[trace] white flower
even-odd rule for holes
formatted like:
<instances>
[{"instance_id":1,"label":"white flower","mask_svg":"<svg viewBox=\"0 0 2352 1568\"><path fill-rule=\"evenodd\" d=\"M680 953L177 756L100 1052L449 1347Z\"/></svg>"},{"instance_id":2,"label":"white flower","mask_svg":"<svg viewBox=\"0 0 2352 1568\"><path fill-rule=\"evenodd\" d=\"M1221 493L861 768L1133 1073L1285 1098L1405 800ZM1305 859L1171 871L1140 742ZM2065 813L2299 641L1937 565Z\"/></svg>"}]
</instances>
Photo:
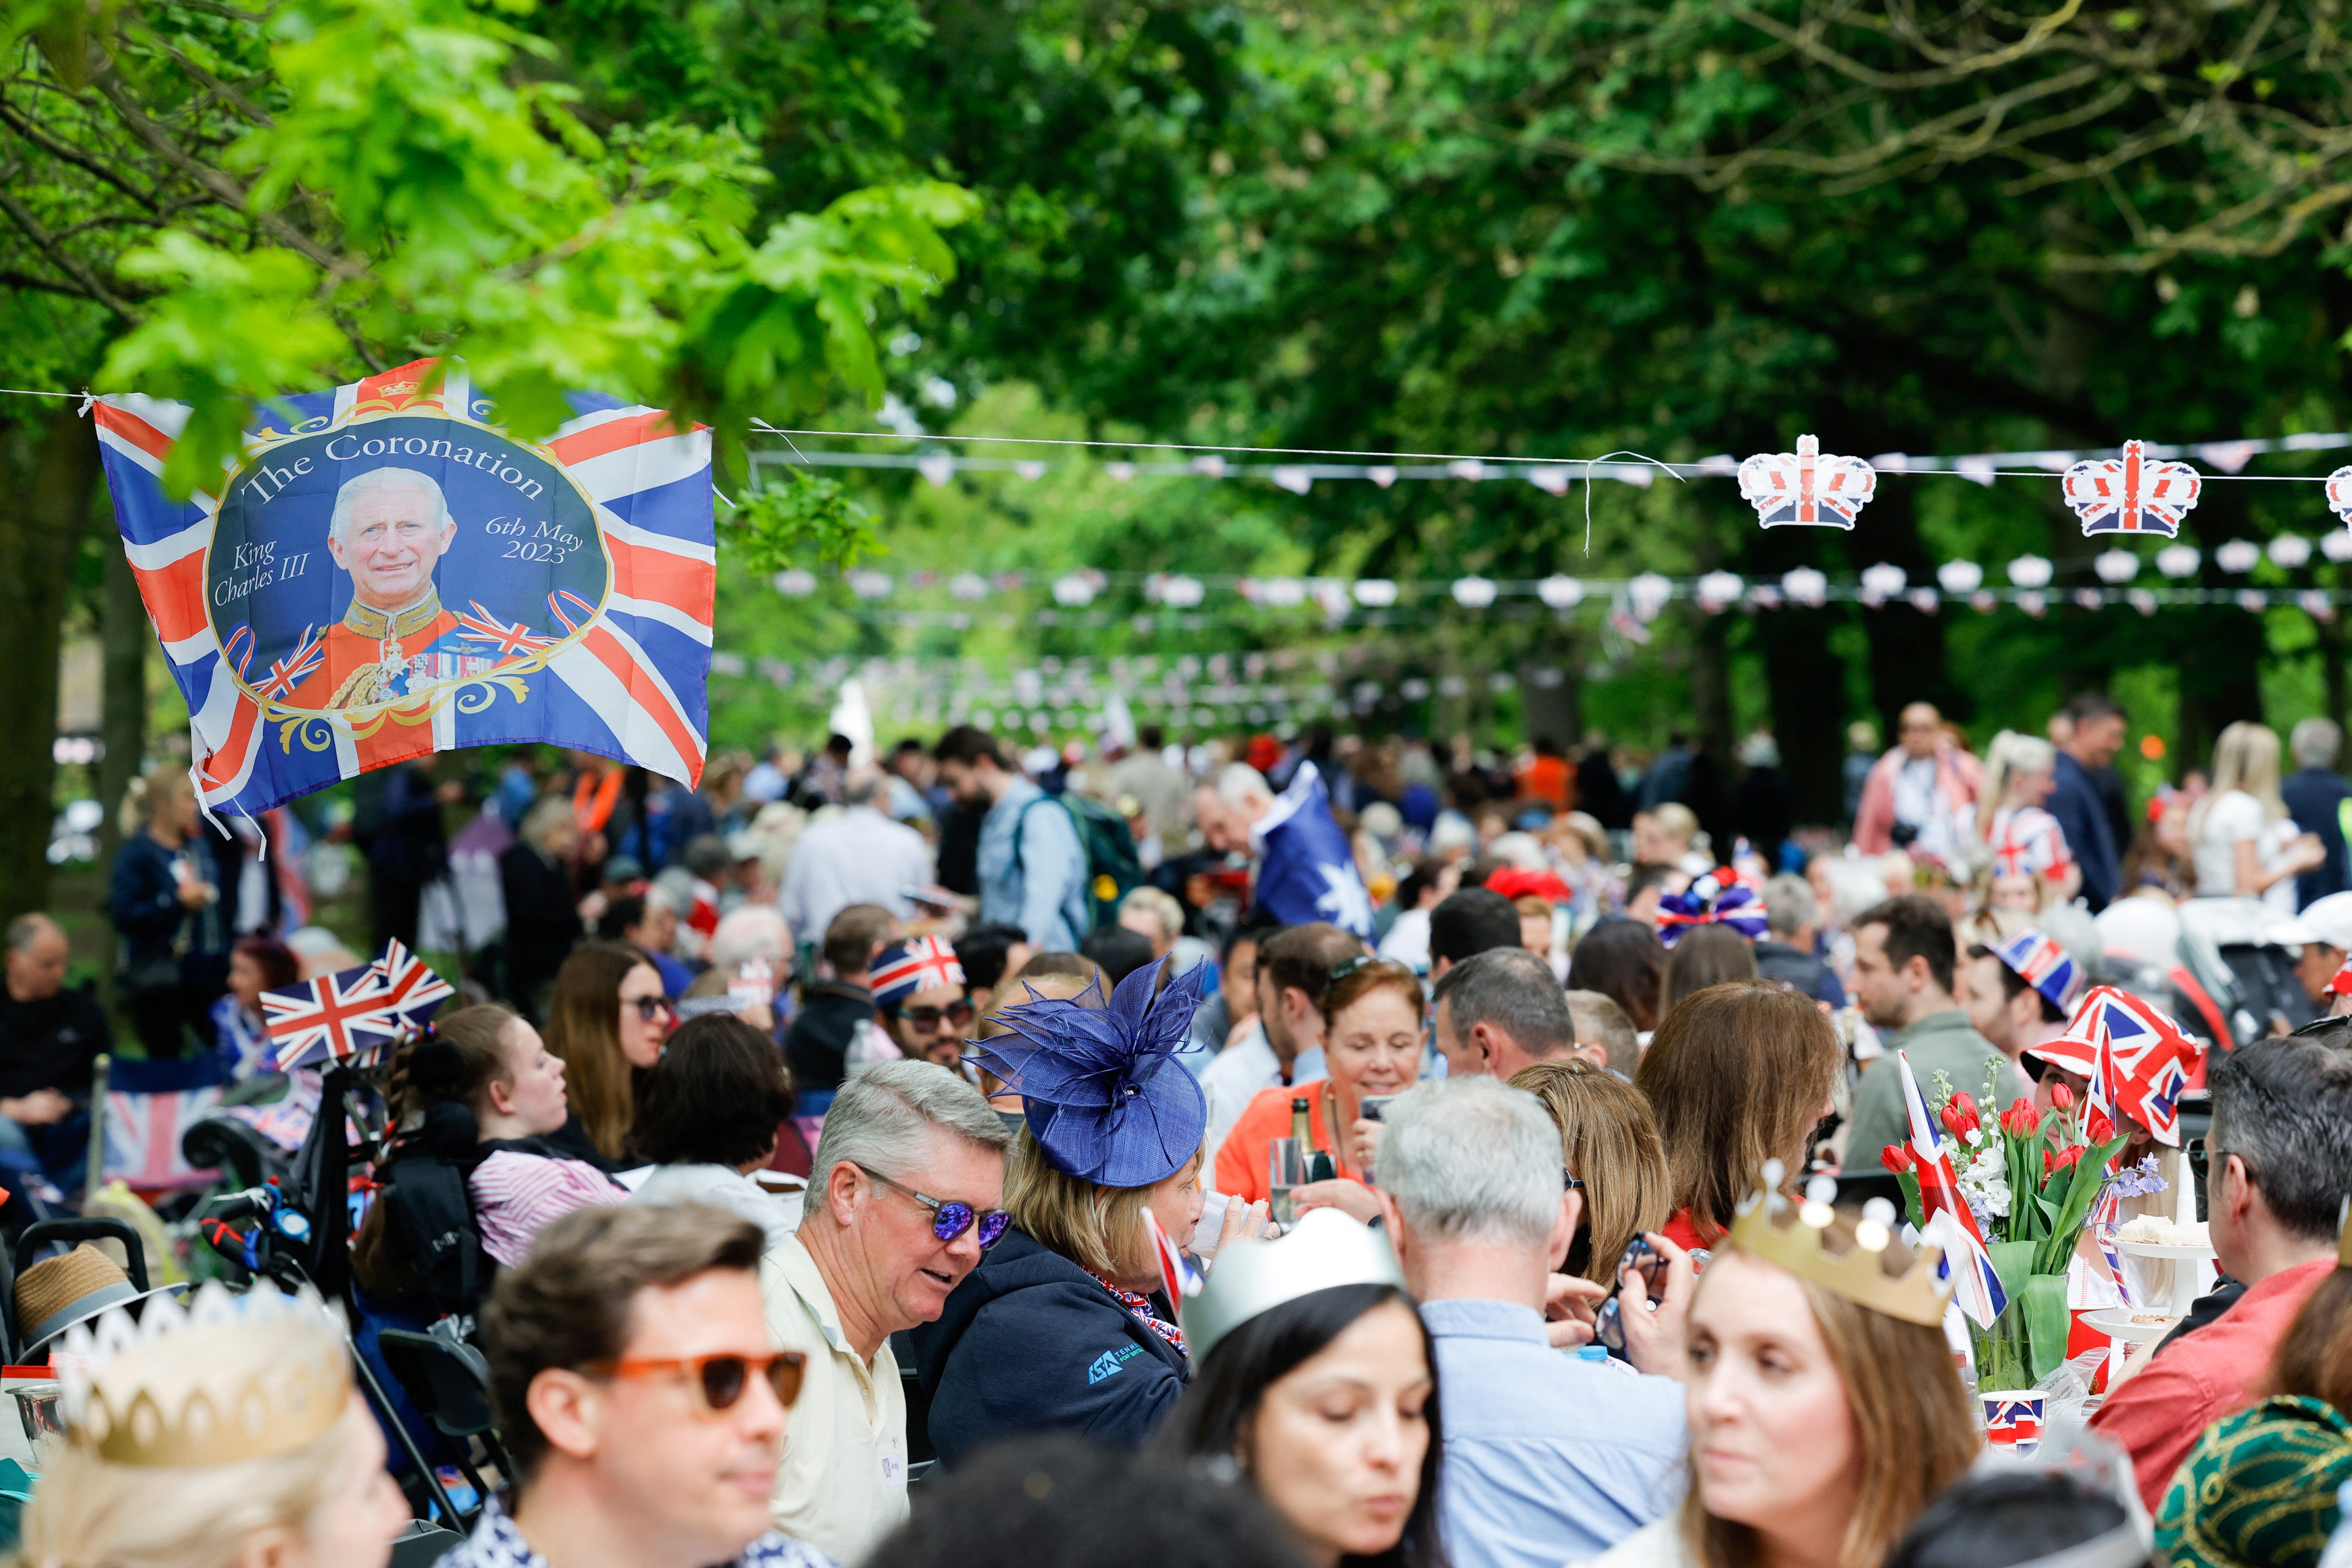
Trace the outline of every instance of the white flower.
<instances>
[{"instance_id":1,"label":"white flower","mask_svg":"<svg viewBox=\"0 0 2352 1568\"><path fill-rule=\"evenodd\" d=\"M2008 1217L2012 1205L2012 1194L2006 1179L2006 1163L1997 1150L1988 1148L1979 1152L1958 1175L1962 1193L1980 1219Z\"/></svg>"}]
</instances>

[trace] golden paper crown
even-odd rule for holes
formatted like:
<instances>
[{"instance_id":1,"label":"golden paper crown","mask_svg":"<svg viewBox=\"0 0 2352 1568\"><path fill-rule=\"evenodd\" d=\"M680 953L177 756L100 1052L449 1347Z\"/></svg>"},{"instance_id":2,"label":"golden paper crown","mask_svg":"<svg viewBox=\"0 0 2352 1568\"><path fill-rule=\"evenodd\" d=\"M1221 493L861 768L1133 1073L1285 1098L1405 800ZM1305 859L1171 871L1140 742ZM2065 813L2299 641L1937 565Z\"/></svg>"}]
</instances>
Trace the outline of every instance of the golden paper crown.
<instances>
[{"instance_id":1,"label":"golden paper crown","mask_svg":"<svg viewBox=\"0 0 2352 1568\"><path fill-rule=\"evenodd\" d=\"M1898 1320L1932 1327L1941 1325L1955 1285L1939 1278L1942 1248L1924 1245L1908 1273L1891 1279L1883 1268L1882 1256L1893 1237L1894 1206L1884 1199L1871 1199L1855 1228L1856 1247L1841 1257L1824 1249L1822 1236L1837 1215L1830 1202L1836 1185L1827 1177L1816 1177L1802 1203L1792 1205L1780 1194L1781 1168L1776 1160L1764 1166L1762 1187L1738 1205L1729 1238L1740 1248L1856 1304ZM1793 1208L1794 1214L1784 1223L1778 1216Z\"/></svg>"},{"instance_id":2,"label":"golden paper crown","mask_svg":"<svg viewBox=\"0 0 2352 1568\"><path fill-rule=\"evenodd\" d=\"M310 1289L288 1297L264 1280L244 1294L207 1282L185 1309L169 1298L152 1299L136 1321L119 1309L67 1331L56 1357L69 1439L110 1463L142 1467L198 1467L231 1464L290 1454L326 1434L341 1417L351 1389L345 1337L340 1323Z\"/></svg>"}]
</instances>

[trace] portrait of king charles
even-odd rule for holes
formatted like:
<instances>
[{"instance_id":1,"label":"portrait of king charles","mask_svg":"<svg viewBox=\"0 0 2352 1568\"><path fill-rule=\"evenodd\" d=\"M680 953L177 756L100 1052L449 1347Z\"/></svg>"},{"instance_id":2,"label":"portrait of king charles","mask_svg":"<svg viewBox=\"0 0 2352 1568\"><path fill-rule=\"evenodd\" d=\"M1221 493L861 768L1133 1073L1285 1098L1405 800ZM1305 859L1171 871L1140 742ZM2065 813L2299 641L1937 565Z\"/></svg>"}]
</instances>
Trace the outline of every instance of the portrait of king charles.
<instances>
[{"instance_id":1,"label":"portrait of king charles","mask_svg":"<svg viewBox=\"0 0 2352 1568\"><path fill-rule=\"evenodd\" d=\"M435 577L436 566L456 538L457 527L440 484L424 472L399 467L381 467L358 474L341 485L329 527L328 551L333 565L350 575L350 606L323 639L325 660L286 700L289 708L344 710L401 700L491 668L496 661L465 647L457 616L442 607Z\"/></svg>"}]
</instances>

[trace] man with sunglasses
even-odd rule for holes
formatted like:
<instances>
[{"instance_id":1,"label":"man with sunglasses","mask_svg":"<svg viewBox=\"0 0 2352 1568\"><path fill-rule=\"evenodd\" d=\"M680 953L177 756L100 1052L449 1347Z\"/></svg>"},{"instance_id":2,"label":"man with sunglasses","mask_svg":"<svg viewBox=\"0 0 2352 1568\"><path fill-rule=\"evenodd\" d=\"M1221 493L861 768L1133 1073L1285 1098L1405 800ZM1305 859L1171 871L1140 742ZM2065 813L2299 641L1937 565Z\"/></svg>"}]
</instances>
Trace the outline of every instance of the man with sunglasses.
<instances>
[{"instance_id":1,"label":"man with sunglasses","mask_svg":"<svg viewBox=\"0 0 2352 1568\"><path fill-rule=\"evenodd\" d=\"M963 970L952 948L940 937L926 935L908 939L884 950L872 963L871 984L880 1020L903 1057L956 1068L975 1016Z\"/></svg>"},{"instance_id":2,"label":"man with sunglasses","mask_svg":"<svg viewBox=\"0 0 2352 1568\"><path fill-rule=\"evenodd\" d=\"M919 1059L879 1062L854 1072L831 1104L814 1157L800 1228L761 1264L772 1342L807 1356L807 1376L770 1507L775 1526L853 1565L908 1516L906 1408L891 1334L931 1321L1010 1223L1001 1207L1009 1133L998 1114L961 1074Z\"/></svg>"},{"instance_id":3,"label":"man with sunglasses","mask_svg":"<svg viewBox=\"0 0 2352 1568\"><path fill-rule=\"evenodd\" d=\"M758 1226L712 1208L689 1205L667 1208L616 1206L577 1211L549 1225L523 1265L501 1274L483 1321L497 1423L516 1464L505 1506L490 1502L470 1539L440 1560L445 1568L824 1568L824 1560L808 1547L772 1530L767 1504L806 1362L803 1353L771 1350L756 1272L764 1239Z\"/></svg>"},{"instance_id":4,"label":"man with sunglasses","mask_svg":"<svg viewBox=\"0 0 2352 1568\"><path fill-rule=\"evenodd\" d=\"M2150 1514L2158 1512L2173 1477L2210 1424L2250 1404L2266 1375L2281 1337L2336 1262L2343 1206L2352 1189L2352 1023L2328 1019L2290 1036L2261 1039L2210 1064L2212 1120L2203 1150L2191 1149L2191 1169L2203 1184L2211 1242L2221 1271L2243 1289L2224 1310L2202 1321L2195 1312L2155 1347L2150 1361L2107 1397L2090 1425L2129 1452Z\"/></svg>"}]
</instances>

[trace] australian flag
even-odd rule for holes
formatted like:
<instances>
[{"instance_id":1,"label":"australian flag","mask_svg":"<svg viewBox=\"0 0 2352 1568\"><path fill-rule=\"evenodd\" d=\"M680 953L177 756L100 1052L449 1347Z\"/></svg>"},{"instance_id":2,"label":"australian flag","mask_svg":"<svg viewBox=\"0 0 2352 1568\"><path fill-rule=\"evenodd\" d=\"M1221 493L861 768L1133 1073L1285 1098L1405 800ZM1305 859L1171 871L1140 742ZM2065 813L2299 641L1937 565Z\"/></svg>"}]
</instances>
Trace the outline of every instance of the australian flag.
<instances>
[{"instance_id":1,"label":"australian flag","mask_svg":"<svg viewBox=\"0 0 2352 1568\"><path fill-rule=\"evenodd\" d=\"M1368 940L1374 935L1373 905L1356 868L1349 839L1333 816L1327 792L1313 763L1301 762L1289 784L1254 831L1262 855L1255 896L1257 908L1286 925L1328 921Z\"/></svg>"}]
</instances>

